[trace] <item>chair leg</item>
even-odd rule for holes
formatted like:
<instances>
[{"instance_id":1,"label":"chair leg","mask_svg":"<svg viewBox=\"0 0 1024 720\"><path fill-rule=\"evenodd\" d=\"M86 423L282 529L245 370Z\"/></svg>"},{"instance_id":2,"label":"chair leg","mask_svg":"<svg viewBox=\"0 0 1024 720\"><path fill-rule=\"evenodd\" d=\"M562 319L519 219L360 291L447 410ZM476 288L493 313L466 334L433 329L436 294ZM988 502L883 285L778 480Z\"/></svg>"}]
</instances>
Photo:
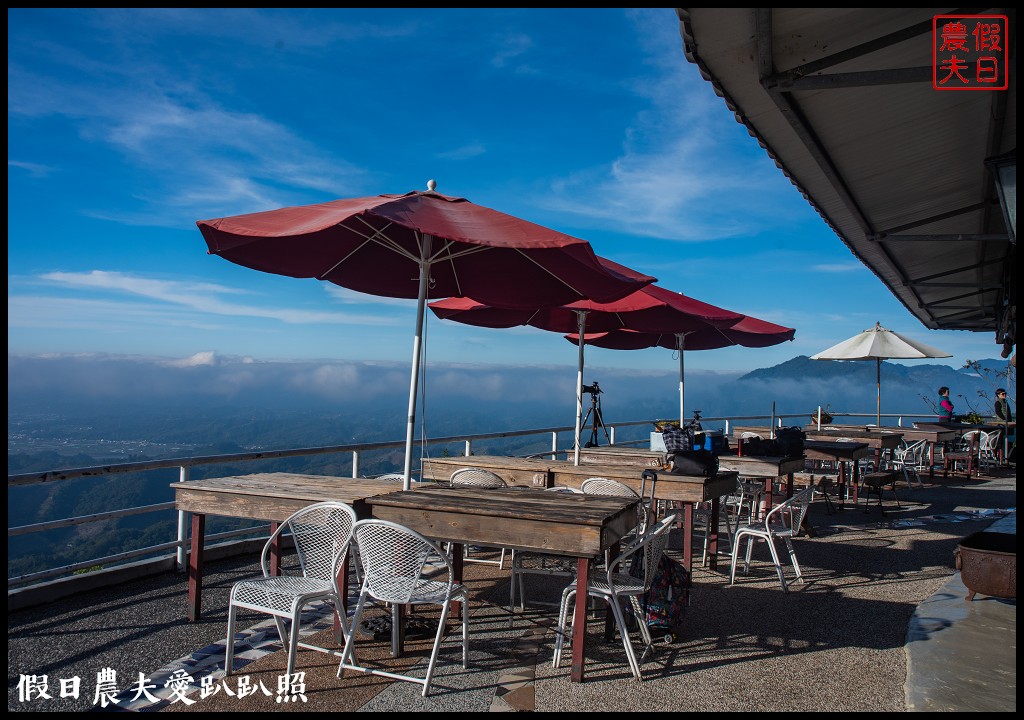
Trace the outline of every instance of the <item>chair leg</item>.
<instances>
[{"instance_id":1,"label":"chair leg","mask_svg":"<svg viewBox=\"0 0 1024 720\"><path fill-rule=\"evenodd\" d=\"M760 539L753 535L749 535L747 539L747 543L745 555L745 561L743 574L745 575L749 574L749 568L752 555L753 545L755 541Z\"/></svg>"},{"instance_id":2,"label":"chair leg","mask_svg":"<svg viewBox=\"0 0 1024 720\"><path fill-rule=\"evenodd\" d=\"M341 678L343 669L349 665L353 666L357 665L355 658L355 641L361 616L368 596L367 592L363 590L360 595L352 620L349 633L346 642L341 661L338 668L337 677Z\"/></svg>"},{"instance_id":3,"label":"chair leg","mask_svg":"<svg viewBox=\"0 0 1024 720\"><path fill-rule=\"evenodd\" d=\"M773 538L768 538L766 542L768 546L778 575L784 591L788 591L787 583L785 578L783 569L781 565L776 546Z\"/></svg>"},{"instance_id":4,"label":"chair leg","mask_svg":"<svg viewBox=\"0 0 1024 720\"><path fill-rule=\"evenodd\" d=\"M576 592L575 587L569 586L563 592L562 600L560 609L558 625L556 629L556 642L552 666L555 668L559 667L564 644L566 623L569 604L574 597Z\"/></svg>"},{"instance_id":5,"label":"chair leg","mask_svg":"<svg viewBox=\"0 0 1024 720\"><path fill-rule=\"evenodd\" d=\"M645 646L644 650L638 662L642 663L649 652L653 651L653 640L646 619L646 615L642 607L638 596L630 595L631 604L637 620Z\"/></svg>"},{"instance_id":6,"label":"chair leg","mask_svg":"<svg viewBox=\"0 0 1024 720\"><path fill-rule=\"evenodd\" d=\"M736 568L738 560L738 553L743 539L747 539L749 549L750 537L747 535L737 531L732 548L732 552L730 576L730 580L729 584L732 585L735 583Z\"/></svg>"},{"instance_id":7,"label":"chair leg","mask_svg":"<svg viewBox=\"0 0 1024 720\"><path fill-rule=\"evenodd\" d=\"M287 665L287 676L289 683L291 677L295 672L295 666L299 640L300 621L302 606L296 608L292 620L290 639L288 648Z\"/></svg>"},{"instance_id":8,"label":"chair leg","mask_svg":"<svg viewBox=\"0 0 1024 720\"><path fill-rule=\"evenodd\" d=\"M424 682L422 693L422 697L427 697L441 643L445 632L446 623L450 608L450 600L446 600L443 604L438 626ZM467 608L463 608L463 617L465 618L468 614ZM466 653L466 649L464 644L464 657ZM464 628L464 639L466 632Z\"/></svg>"},{"instance_id":9,"label":"chair leg","mask_svg":"<svg viewBox=\"0 0 1024 720\"><path fill-rule=\"evenodd\" d=\"M618 598L607 598L608 603L611 607L616 623L618 626L629 665L634 676L638 681L642 681L642 675L636 658L625 622L623 611L617 599Z\"/></svg>"},{"instance_id":10,"label":"chair leg","mask_svg":"<svg viewBox=\"0 0 1024 720\"><path fill-rule=\"evenodd\" d=\"M231 675L233 671L234 642L237 606L230 604L229 609L227 630L225 656L225 675Z\"/></svg>"},{"instance_id":11,"label":"chair leg","mask_svg":"<svg viewBox=\"0 0 1024 720\"><path fill-rule=\"evenodd\" d=\"M794 548L790 537L785 537L784 539L786 544L790 559L796 574L795 579L805 583L802 577L802 573L798 563Z\"/></svg>"}]
</instances>

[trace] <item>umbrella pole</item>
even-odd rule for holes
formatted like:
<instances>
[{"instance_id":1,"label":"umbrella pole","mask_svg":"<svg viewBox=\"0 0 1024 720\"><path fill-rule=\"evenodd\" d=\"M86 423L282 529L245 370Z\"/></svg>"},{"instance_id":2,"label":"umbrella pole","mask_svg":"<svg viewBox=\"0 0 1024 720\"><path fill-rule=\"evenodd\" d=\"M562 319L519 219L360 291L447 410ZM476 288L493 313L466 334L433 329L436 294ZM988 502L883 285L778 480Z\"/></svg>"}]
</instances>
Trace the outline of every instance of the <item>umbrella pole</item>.
<instances>
[{"instance_id":1,"label":"umbrella pole","mask_svg":"<svg viewBox=\"0 0 1024 720\"><path fill-rule=\"evenodd\" d=\"M582 429L582 393L583 379L586 315L586 311L577 311L578 325L578 370L576 388L576 411L574 445L574 465L578 466L580 462L580 440Z\"/></svg>"},{"instance_id":2,"label":"umbrella pole","mask_svg":"<svg viewBox=\"0 0 1024 720\"><path fill-rule=\"evenodd\" d=\"M408 490L411 486L411 476L416 409L421 355L423 329L426 299L429 276L429 258L432 236L424 234L419 265L419 281L416 324L413 352L407 424L403 478L403 489Z\"/></svg>"},{"instance_id":3,"label":"umbrella pole","mask_svg":"<svg viewBox=\"0 0 1024 720\"><path fill-rule=\"evenodd\" d=\"M880 417L880 367L881 359L876 357L876 387L877 391L876 408L876 427L881 428Z\"/></svg>"},{"instance_id":4,"label":"umbrella pole","mask_svg":"<svg viewBox=\"0 0 1024 720\"><path fill-rule=\"evenodd\" d=\"M684 391L684 363L685 333L677 333L677 347L679 354L679 396L680 428L682 428L686 421L685 416Z\"/></svg>"}]
</instances>

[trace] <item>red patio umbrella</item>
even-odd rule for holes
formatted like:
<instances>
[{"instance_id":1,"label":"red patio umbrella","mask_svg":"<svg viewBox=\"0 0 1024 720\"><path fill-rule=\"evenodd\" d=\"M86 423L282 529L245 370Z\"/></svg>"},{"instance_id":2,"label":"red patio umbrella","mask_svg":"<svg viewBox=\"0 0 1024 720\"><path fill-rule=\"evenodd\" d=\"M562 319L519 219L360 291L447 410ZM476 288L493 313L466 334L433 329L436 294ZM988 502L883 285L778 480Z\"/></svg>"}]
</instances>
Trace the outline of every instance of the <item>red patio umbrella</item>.
<instances>
[{"instance_id":1,"label":"red patio umbrella","mask_svg":"<svg viewBox=\"0 0 1024 720\"><path fill-rule=\"evenodd\" d=\"M736 345L753 348L772 346L793 339L796 330L745 315L742 320L728 327L718 327L709 325L704 328L691 331L670 333L646 333L625 329L583 335L585 344L611 349L632 350L654 347L662 347L679 352L680 423L685 423L684 387L684 354L686 350L709 350ZM579 334L568 334L565 338L578 345Z\"/></svg>"},{"instance_id":2,"label":"red patio umbrella","mask_svg":"<svg viewBox=\"0 0 1024 720\"><path fill-rule=\"evenodd\" d=\"M239 265L274 274L323 280L372 295L418 299L410 388L404 470L405 486L409 487L425 302L427 298L468 296L497 306L527 308L564 304L584 299L615 300L636 291L656 279L624 269L620 273L601 265L588 242L460 198L436 194L432 180L425 192L355 198L196 222L212 253Z\"/></svg>"},{"instance_id":3,"label":"red patio umbrella","mask_svg":"<svg viewBox=\"0 0 1024 720\"><path fill-rule=\"evenodd\" d=\"M711 326L728 327L742 320L744 316L654 285L649 285L628 296L611 302L580 301L557 307L537 308L533 310L511 310L464 298L452 298L430 303L429 307L438 317L483 327L499 328L528 325L555 332L585 334L588 330L609 331L628 327L637 330L659 332L667 330L682 332L703 330ZM578 355L578 367L574 445L574 460L578 465L582 416L584 346L580 345ZM627 268L601 257L600 263L611 271L624 272Z\"/></svg>"}]
</instances>

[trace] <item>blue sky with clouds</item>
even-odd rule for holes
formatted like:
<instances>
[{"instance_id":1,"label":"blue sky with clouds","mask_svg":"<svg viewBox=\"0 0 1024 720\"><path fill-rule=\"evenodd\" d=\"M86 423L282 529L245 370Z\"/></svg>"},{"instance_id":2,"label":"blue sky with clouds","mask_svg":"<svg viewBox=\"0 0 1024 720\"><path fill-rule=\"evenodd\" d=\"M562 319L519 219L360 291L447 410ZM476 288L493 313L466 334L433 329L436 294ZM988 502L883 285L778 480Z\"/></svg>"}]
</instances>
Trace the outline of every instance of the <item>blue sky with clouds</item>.
<instances>
[{"instance_id":1,"label":"blue sky with clouds","mask_svg":"<svg viewBox=\"0 0 1024 720\"><path fill-rule=\"evenodd\" d=\"M265 359L407 360L411 357L415 303L356 294L328 283L263 274L208 255L195 221L339 198L421 190L434 177L438 190L587 239L599 254L659 278L660 286L796 329L796 341L775 347L687 353L686 368L737 371L767 366L824 349L878 322L953 354L946 364L998 355L993 333L927 331L841 243L741 126L685 57L673 9L583 9L87 10L8 9L8 353L105 353L182 357L213 353ZM429 317L427 361L576 366L576 349L556 334L528 328L489 331ZM671 370L677 364L668 350L620 351L589 349L588 366Z\"/></svg>"}]
</instances>

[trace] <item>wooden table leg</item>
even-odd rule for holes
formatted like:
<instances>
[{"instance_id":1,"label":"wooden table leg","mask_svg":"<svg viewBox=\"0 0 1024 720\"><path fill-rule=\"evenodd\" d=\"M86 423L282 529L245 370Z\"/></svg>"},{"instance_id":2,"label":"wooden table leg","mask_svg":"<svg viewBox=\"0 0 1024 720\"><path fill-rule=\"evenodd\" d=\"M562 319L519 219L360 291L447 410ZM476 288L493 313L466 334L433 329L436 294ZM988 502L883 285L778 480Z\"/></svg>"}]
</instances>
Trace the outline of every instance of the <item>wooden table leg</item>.
<instances>
[{"instance_id":1,"label":"wooden table leg","mask_svg":"<svg viewBox=\"0 0 1024 720\"><path fill-rule=\"evenodd\" d=\"M683 502L682 518L684 530L683 535L683 554L682 563L688 572L692 570L693 530L694 507L695 503L691 502Z\"/></svg>"},{"instance_id":2,"label":"wooden table leg","mask_svg":"<svg viewBox=\"0 0 1024 720\"><path fill-rule=\"evenodd\" d=\"M845 467L845 462L837 459L838 473L838 480L840 504L839 509L841 510L845 509L846 486Z\"/></svg>"},{"instance_id":3,"label":"wooden table leg","mask_svg":"<svg viewBox=\"0 0 1024 720\"><path fill-rule=\"evenodd\" d=\"M271 544L270 553L270 571L272 576L281 576L282 572L281 549L280 535L278 535ZM276 522L270 522L270 532L272 536L278 530L280 523Z\"/></svg>"},{"instance_id":4,"label":"wooden table leg","mask_svg":"<svg viewBox=\"0 0 1024 720\"><path fill-rule=\"evenodd\" d=\"M709 536L708 540L709 550L709 558L708 563L710 569L716 570L718 565L719 524L720 520L720 498L716 497L711 500L711 509L709 521Z\"/></svg>"},{"instance_id":5,"label":"wooden table leg","mask_svg":"<svg viewBox=\"0 0 1024 720\"><path fill-rule=\"evenodd\" d=\"M188 585L187 618L189 622L197 622L201 614L203 558L206 514L192 513L191 547L188 566Z\"/></svg>"},{"instance_id":6,"label":"wooden table leg","mask_svg":"<svg viewBox=\"0 0 1024 720\"><path fill-rule=\"evenodd\" d=\"M572 625L572 660L570 682L584 682L584 672L587 614L590 561L586 558L579 558L577 562L577 588Z\"/></svg>"}]
</instances>

